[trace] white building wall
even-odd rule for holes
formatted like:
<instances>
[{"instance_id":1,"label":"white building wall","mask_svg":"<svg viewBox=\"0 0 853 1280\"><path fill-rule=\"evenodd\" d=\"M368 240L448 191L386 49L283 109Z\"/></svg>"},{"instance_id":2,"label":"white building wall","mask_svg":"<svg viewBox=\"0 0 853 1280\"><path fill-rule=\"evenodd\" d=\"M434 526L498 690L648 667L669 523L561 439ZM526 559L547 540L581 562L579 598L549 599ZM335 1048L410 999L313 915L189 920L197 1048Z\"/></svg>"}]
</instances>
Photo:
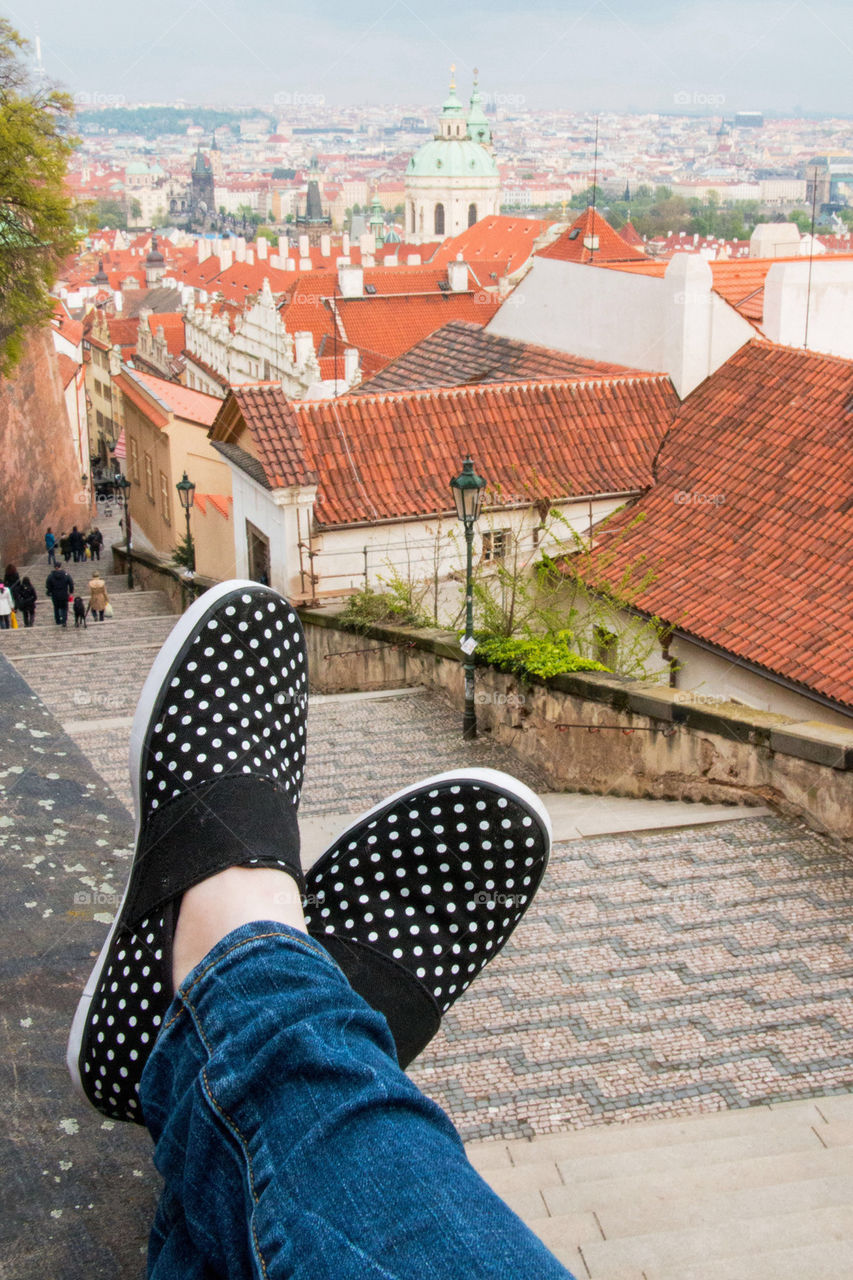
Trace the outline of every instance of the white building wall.
<instances>
[{"instance_id":1,"label":"white building wall","mask_svg":"<svg viewBox=\"0 0 853 1280\"><path fill-rule=\"evenodd\" d=\"M811 263L811 270L808 261L776 263L770 268L765 281L763 331L772 341L800 348L807 343L809 349L847 358L853 358L853 262L830 260Z\"/></svg>"},{"instance_id":2,"label":"white building wall","mask_svg":"<svg viewBox=\"0 0 853 1280\"><path fill-rule=\"evenodd\" d=\"M291 549L288 545L288 524L285 511L273 502L271 493L236 467L231 466L232 482L235 571L239 578L248 578L249 568L246 520L268 538L270 547L271 585L284 595L290 594L289 569Z\"/></svg>"},{"instance_id":3,"label":"white building wall","mask_svg":"<svg viewBox=\"0 0 853 1280\"><path fill-rule=\"evenodd\" d=\"M575 355L670 375L678 395L683 398L755 334L751 325L713 291L710 266L697 255L676 254L662 279L628 272L537 257L530 271L485 328L501 336L544 345Z\"/></svg>"}]
</instances>

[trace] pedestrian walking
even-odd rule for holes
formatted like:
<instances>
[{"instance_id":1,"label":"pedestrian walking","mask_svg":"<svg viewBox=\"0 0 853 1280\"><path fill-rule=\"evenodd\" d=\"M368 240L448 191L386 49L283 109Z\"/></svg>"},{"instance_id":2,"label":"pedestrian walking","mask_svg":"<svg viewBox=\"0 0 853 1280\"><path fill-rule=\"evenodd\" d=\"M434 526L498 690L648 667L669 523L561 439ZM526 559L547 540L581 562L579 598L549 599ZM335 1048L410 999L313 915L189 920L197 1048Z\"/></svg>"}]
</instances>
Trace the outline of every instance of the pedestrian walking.
<instances>
[{"instance_id":1,"label":"pedestrian walking","mask_svg":"<svg viewBox=\"0 0 853 1280\"><path fill-rule=\"evenodd\" d=\"M96 525L89 534L87 540L91 555L92 560L100 560L100 552L104 541L102 533Z\"/></svg>"},{"instance_id":2,"label":"pedestrian walking","mask_svg":"<svg viewBox=\"0 0 853 1280\"><path fill-rule=\"evenodd\" d=\"M74 587L73 581L69 573L61 567L57 567L48 575L45 586L47 594L52 600L56 625L66 627L69 597L73 595Z\"/></svg>"},{"instance_id":3,"label":"pedestrian walking","mask_svg":"<svg viewBox=\"0 0 853 1280\"><path fill-rule=\"evenodd\" d=\"M0 629L10 629L11 623L10 621L12 612L12 598L9 590L4 583L0 583Z\"/></svg>"},{"instance_id":4,"label":"pedestrian walking","mask_svg":"<svg viewBox=\"0 0 853 1280\"><path fill-rule=\"evenodd\" d=\"M64 561L66 563L70 560L71 554L70 535L64 533L61 534L59 539L60 551Z\"/></svg>"},{"instance_id":5,"label":"pedestrian walking","mask_svg":"<svg viewBox=\"0 0 853 1280\"><path fill-rule=\"evenodd\" d=\"M75 563L83 561L85 553L85 541L83 535L75 524L69 537L69 546Z\"/></svg>"},{"instance_id":6,"label":"pedestrian walking","mask_svg":"<svg viewBox=\"0 0 853 1280\"><path fill-rule=\"evenodd\" d=\"M18 601L23 620L24 627L30 627L34 625L35 610L38 597L29 577L25 576L21 581L18 596Z\"/></svg>"},{"instance_id":7,"label":"pedestrian walking","mask_svg":"<svg viewBox=\"0 0 853 1280\"><path fill-rule=\"evenodd\" d=\"M104 621L104 612L109 602L105 582L97 571L89 582L89 606L94 620Z\"/></svg>"},{"instance_id":8,"label":"pedestrian walking","mask_svg":"<svg viewBox=\"0 0 853 1280\"><path fill-rule=\"evenodd\" d=\"M19 604L18 595L21 583L20 577L16 566L10 562L5 567L3 578L3 582L9 592L11 597L13 613L17 613L19 609ZM12 617L12 625L17 626L16 619Z\"/></svg>"},{"instance_id":9,"label":"pedestrian walking","mask_svg":"<svg viewBox=\"0 0 853 1280\"><path fill-rule=\"evenodd\" d=\"M45 537L44 537L48 560L48 564L56 567L57 564L55 551L57 540L50 527L46 530Z\"/></svg>"}]
</instances>

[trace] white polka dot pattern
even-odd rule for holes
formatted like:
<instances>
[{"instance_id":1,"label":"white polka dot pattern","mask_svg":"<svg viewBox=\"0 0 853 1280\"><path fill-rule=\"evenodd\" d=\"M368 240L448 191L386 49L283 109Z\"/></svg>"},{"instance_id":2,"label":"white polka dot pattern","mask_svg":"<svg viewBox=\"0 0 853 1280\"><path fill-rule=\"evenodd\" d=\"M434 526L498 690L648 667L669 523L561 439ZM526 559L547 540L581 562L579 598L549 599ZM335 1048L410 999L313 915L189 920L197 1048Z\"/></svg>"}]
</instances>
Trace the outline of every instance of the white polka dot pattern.
<instances>
[{"instance_id":1,"label":"white polka dot pattern","mask_svg":"<svg viewBox=\"0 0 853 1280\"><path fill-rule=\"evenodd\" d=\"M298 805L304 770L308 684L306 655L300 622L286 601L267 588L257 586L225 595L200 619L170 667L151 712L139 766L140 834L129 890L102 969L83 1036L78 1062L82 1086L92 1104L108 1117L142 1123L138 1097L139 1079L172 998L171 967L174 914L172 904L135 922L133 907L146 866L138 851L145 848L146 820L176 798L219 779L249 774L274 781Z\"/></svg>"},{"instance_id":2,"label":"white polka dot pattern","mask_svg":"<svg viewBox=\"0 0 853 1280\"><path fill-rule=\"evenodd\" d=\"M462 778L414 788L346 832L306 876L306 919L309 931L320 943L328 935L366 943L413 973L445 1012L507 940L534 895L548 859L550 837L538 814L511 791Z\"/></svg>"}]
</instances>

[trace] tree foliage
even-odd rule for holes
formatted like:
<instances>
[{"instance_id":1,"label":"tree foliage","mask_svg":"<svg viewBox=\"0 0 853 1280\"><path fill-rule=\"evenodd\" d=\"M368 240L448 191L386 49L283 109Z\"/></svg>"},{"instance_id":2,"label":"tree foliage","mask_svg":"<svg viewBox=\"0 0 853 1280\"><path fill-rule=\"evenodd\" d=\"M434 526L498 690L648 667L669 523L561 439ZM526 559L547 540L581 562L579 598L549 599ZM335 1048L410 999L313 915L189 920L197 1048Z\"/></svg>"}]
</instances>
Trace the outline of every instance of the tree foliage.
<instances>
[{"instance_id":1,"label":"tree foliage","mask_svg":"<svg viewBox=\"0 0 853 1280\"><path fill-rule=\"evenodd\" d=\"M52 88L31 84L22 56L26 43L6 19L0 18L0 372L7 373L21 356L27 327L47 322L53 310L49 292L61 260L73 249L75 242L72 207L64 186L67 164L75 142L68 132L71 113L71 98Z\"/></svg>"}]
</instances>

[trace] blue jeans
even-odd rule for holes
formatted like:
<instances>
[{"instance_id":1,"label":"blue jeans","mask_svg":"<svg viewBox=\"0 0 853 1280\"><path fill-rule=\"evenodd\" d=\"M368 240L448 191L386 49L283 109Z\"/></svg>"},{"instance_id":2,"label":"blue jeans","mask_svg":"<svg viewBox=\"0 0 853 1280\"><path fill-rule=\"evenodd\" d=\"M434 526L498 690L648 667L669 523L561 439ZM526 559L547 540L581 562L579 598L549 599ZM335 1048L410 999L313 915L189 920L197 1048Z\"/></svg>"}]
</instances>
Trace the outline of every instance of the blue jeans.
<instances>
[{"instance_id":1,"label":"blue jeans","mask_svg":"<svg viewBox=\"0 0 853 1280\"><path fill-rule=\"evenodd\" d=\"M68 605L68 599L63 600L53 600L53 604L55 620L56 625L66 625L67 621Z\"/></svg>"},{"instance_id":2,"label":"blue jeans","mask_svg":"<svg viewBox=\"0 0 853 1280\"><path fill-rule=\"evenodd\" d=\"M386 1021L355 994L330 956L309 937L278 923L258 922L241 927L219 942L183 983L170 1008L141 1080L141 1103L155 1145L155 1162L165 1182L149 1244L149 1276L157 1280L212 1280L216 1277L318 1280L572 1280L568 1272L486 1184L468 1162L461 1141L443 1110L424 1096L398 1067Z\"/></svg>"}]
</instances>

